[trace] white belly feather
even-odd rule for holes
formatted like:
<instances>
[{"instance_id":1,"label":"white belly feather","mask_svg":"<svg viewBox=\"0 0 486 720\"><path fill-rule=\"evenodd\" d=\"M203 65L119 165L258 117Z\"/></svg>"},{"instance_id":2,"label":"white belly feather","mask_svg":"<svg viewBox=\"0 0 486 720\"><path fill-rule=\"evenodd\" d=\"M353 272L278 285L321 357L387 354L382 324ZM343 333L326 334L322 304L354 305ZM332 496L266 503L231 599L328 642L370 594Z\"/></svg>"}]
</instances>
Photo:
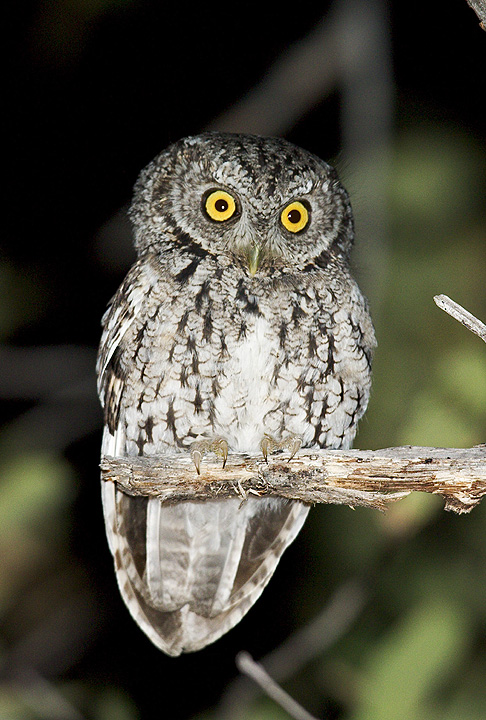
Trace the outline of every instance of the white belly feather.
<instances>
[{"instance_id":1,"label":"white belly feather","mask_svg":"<svg viewBox=\"0 0 486 720\"><path fill-rule=\"evenodd\" d=\"M216 432L226 438L231 449L236 452L257 452L264 433L264 418L279 402L275 391L271 389L272 372L278 356L278 348L267 321L263 318L258 318L245 339L233 345L231 349L231 357L225 365L225 375L224 388L215 401L216 416L218 424Z\"/></svg>"}]
</instances>

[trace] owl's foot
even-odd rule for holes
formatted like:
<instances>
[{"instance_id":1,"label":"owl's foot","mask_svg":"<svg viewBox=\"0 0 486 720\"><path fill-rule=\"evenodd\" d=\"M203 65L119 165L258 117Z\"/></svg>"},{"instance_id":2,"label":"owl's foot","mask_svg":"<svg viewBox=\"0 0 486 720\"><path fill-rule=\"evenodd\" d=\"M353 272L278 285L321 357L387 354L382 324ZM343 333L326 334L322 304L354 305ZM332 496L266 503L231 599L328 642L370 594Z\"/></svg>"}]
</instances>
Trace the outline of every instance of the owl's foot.
<instances>
[{"instance_id":1,"label":"owl's foot","mask_svg":"<svg viewBox=\"0 0 486 720\"><path fill-rule=\"evenodd\" d=\"M290 453L289 461L292 459L300 448L303 440L298 436L294 434L290 434L286 437L279 441L275 440L272 436L265 434L260 443L260 445L265 461L268 462L268 455L279 450L288 450Z\"/></svg>"},{"instance_id":2,"label":"owl's foot","mask_svg":"<svg viewBox=\"0 0 486 720\"><path fill-rule=\"evenodd\" d=\"M217 438L200 440L192 444L191 449L191 456L195 466L198 475L200 475L200 466L202 458L209 452L213 452L219 457L223 458L223 468L225 467L228 455L228 443L224 438L218 437Z\"/></svg>"}]
</instances>

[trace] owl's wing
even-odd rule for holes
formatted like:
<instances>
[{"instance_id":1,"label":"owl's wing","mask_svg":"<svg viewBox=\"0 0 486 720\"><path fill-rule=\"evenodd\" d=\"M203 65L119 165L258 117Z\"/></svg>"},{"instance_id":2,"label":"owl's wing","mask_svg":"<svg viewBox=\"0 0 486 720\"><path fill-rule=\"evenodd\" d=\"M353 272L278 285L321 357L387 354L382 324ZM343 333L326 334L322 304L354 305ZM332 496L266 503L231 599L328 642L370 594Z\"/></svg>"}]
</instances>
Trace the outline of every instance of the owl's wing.
<instances>
[{"instance_id":1,"label":"owl's wing","mask_svg":"<svg viewBox=\"0 0 486 720\"><path fill-rule=\"evenodd\" d=\"M125 454L125 436L120 421L123 396L127 379L127 370L123 361L123 351L127 336L139 315L147 294L147 288L151 287L150 278L147 278L142 264L137 261L129 272L120 288L110 302L102 320L103 329L97 361L98 392L104 413L104 431L102 445L102 455L121 456ZM111 496L112 483L102 483L102 494L107 536L110 549L113 555L117 544L115 514L115 505Z\"/></svg>"},{"instance_id":2,"label":"owl's wing","mask_svg":"<svg viewBox=\"0 0 486 720\"><path fill-rule=\"evenodd\" d=\"M147 296L147 288L150 290L152 284L142 264L138 262L134 265L116 294L110 303L102 319L103 330L97 362L98 392L104 410L105 424L113 434L117 431L122 396L126 378L126 373L123 363L123 349L125 338L139 315ZM108 454L105 448L104 453Z\"/></svg>"}]
</instances>

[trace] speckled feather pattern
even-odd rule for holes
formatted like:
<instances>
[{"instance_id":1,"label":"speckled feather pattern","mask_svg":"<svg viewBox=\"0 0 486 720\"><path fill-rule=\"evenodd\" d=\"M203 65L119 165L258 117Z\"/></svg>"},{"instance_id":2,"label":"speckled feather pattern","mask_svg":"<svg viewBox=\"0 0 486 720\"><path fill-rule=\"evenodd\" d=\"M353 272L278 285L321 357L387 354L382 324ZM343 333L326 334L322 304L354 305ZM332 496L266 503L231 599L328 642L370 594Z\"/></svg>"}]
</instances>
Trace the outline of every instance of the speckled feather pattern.
<instances>
[{"instance_id":1,"label":"speckled feather pattern","mask_svg":"<svg viewBox=\"0 0 486 720\"><path fill-rule=\"evenodd\" d=\"M283 140L213 133L182 140L157 157L139 177L131 212L139 257L112 302L104 318L98 366L100 395L105 411L104 454L153 455L171 451L190 452L191 444L202 438L224 437L231 451L256 453L265 432L277 439L290 433L300 436L303 447L350 447L369 398L371 358L375 342L367 305L349 271L348 258L353 239L353 221L348 197L331 166ZM244 504L231 500L163 507L159 501L130 498L110 486L103 488L106 525L121 592L134 618L158 647L173 655L200 648L216 639L242 618L270 578L281 555L304 523L308 508L297 502L252 498ZM237 216L221 224L205 216L201 200L212 188L222 188L236 198ZM303 232L292 234L279 222L282 209L295 198L309 204L311 221ZM247 252L257 242L262 249L262 262L254 276L248 271Z\"/></svg>"}]
</instances>

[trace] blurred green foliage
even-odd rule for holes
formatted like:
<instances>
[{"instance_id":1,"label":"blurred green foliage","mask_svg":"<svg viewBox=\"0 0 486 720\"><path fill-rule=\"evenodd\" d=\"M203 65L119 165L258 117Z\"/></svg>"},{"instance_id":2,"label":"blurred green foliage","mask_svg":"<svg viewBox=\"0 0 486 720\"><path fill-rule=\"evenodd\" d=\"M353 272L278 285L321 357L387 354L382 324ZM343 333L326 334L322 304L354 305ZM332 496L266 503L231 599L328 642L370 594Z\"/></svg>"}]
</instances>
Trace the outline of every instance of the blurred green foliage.
<instances>
[{"instance_id":1,"label":"blurred green foliage","mask_svg":"<svg viewBox=\"0 0 486 720\"><path fill-rule=\"evenodd\" d=\"M48 565L53 553L53 547L66 542L67 527L65 519L66 511L73 499L72 469L62 458L53 457L46 454L24 454L20 451L17 456L0 467L0 476L2 480L0 500L0 526L2 530L0 538L0 557L2 569L0 580L0 614L16 601L18 594L40 566Z\"/></svg>"},{"instance_id":2,"label":"blurred green foliage","mask_svg":"<svg viewBox=\"0 0 486 720\"><path fill-rule=\"evenodd\" d=\"M36 321L47 303L41 287L40 277L32 278L25 268L21 270L16 267L5 259L0 262L0 340L7 338L25 324L30 324Z\"/></svg>"},{"instance_id":3,"label":"blurred green foliage","mask_svg":"<svg viewBox=\"0 0 486 720\"><path fill-rule=\"evenodd\" d=\"M398 138L392 165L390 183L391 230L386 291L375 320L378 342L374 366L374 383L372 399L357 442L360 447L376 447L397 444L467 447L483 441L486 400L486 354L480 340L438 309L433 302L433 296L442 293L450 296L481 319L486 317L486 295L484 291L486 268L485 194L486 190L484 148L480 142L460 131L437 125L420 124L402 132Z\"/></svg>"}]
</instances>

